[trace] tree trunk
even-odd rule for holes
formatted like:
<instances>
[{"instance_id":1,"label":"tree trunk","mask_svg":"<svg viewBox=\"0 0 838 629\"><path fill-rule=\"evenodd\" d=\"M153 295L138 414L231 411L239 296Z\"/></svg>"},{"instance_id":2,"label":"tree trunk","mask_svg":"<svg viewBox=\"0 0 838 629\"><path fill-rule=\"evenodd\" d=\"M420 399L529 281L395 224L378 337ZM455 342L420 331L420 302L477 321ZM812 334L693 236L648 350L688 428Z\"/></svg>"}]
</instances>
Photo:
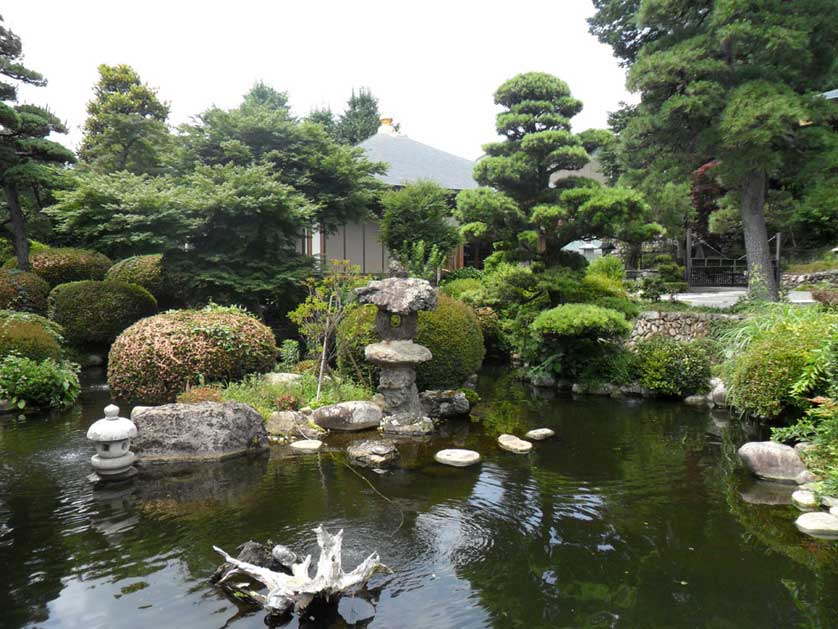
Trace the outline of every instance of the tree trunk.
<instances>
[{"instance_id":1,"label":"tree trunk","mask_svg":"<svg viewBox=\"0 0 838 629\"><path fill-rule=\"evenodd\" d=\"M746 174L743 181L741 211L749 274L749 292L752 297L762 297L772 301L778 301L778 283L772 264L772 255L769 247L766 224L763 210L766 193L766 172L762 169L755 169Z\"/></svg>"},{"instance_id":2,"label":"tree trunk","mask_svg":"<svg viewBox=\"0 0 838 629\"><path fill-rule=\"evenodd\" d=\"M14 184L7 184L5 187L5 193L10 215L10 224L13 236L13 240L14 248L18 263L18 269L25 271L30 271L29 254L29 243L25 231L25 220L23 212L20 205L18 190Z\"/></svg>"}]
</instances>

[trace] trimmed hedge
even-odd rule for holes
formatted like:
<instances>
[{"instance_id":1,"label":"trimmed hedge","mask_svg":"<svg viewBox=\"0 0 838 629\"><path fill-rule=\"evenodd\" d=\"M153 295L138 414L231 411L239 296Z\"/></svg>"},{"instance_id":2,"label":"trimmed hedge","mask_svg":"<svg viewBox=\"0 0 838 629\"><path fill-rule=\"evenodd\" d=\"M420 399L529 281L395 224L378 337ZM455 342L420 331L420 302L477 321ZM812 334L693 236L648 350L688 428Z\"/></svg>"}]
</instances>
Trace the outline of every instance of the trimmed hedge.
<instances>
[{"instance_id":1,"label":"trimmed hedge","mask_svg":"<svg viewBox=\"0 0 838 629\"><path fill-rule=\"evenodd\" d=\"M120 281L138 285L146 289L160 302L161 306L165 303L170 303L173 298L173 286L164 273L162 265L162 254L152 254L126 258L113 265L107 272L105 281Z\"/></svg>"},{"instance_id":2,"label":"trimmed hedge","mask_svg":"<svg viewBox=\"0 0 838 629\"><path fill-rule=\"evenodd\" d=\"M640 384L651 391L663 396L682 397L707 391L711 374L709 357L703 345L698 343L685 343L666 337L659 336L637 343L636 350Z\"/></svg>"},{"instance_id":3,"label":"trimmed hedge","mask_svg":"<svg viewBox=\"0 0 838 629\"><path fill-rule=\"evenodd\" d=\"M30 257L31 270L42 278L52 287L69 282L84 280L102 280L108 270L112 265L112 261L102 254L91 250L68 248L49 248L43 250L31 252ZM4 262L4 268L17 268L17 260L13 258Z\"/></svg>"},{"instance_id":4,"label":"trimmed hedge","mask_svg":"<svg viewBox=\"0 0 838 629\"><path fill-rule=\"evenodd\" d=\"M62 284L53 288L49 295L48 304L49 317L63 326L67 340L76 345L110 345L122 331L137 320L157 313L157 301L144 287L123 282L112 282L87 280Z\"/></svg>"},{"instance_id":5,"label":"trimmed hedge","mask_svg":"<svg viewBox=\"0 0 838 629\"><path fill-rule=\"evenodd\" d=\"M60 345L64 345L64 331L61 325L43 316L34 313L8 310L0 310L0 327L10 322L23 322L34 323L40 326L49 333L52 338Z\"/></svg>"},{"instance_id":6,"label":"trimmed hedge","mask_svg":"<svg viewBox=\"0 0 838 629\"><path fill-rule=\"evenodd\" d=\"M50 289L49 284L35 273L23 272L16 269L0 269L0 309L7 309L31 312L39 314L45 314L47 310L47 299Z\"/></svg>"},{"instance_id":7,"label":"trimmed hedge","mask_svg":"<svg viewBox=\"0 0 838 629\"><path fill-rule=\"evenodd\" d=\"M193 385L209 382L239 379L249 373L270 371L276 362L277 350L274 335L270 329L251 316L230 312L211 312L183 310L168 312L140 320L122 333L112 345L109 356L108 378L112 393L118 399L133 403L159 404L174 401L177 395Z\"/></svg>"},{"instance_id":8,"label":"trimmed hedge","mask_svg":"<svg viewBox=\"0 0 838 629\"><path fill-rule=\"evenodd\" d=\"M625 335L630 332L631 327L622 313L604 307L588 304L574 304L561 305L549 310L541 312L532 323L531 327L533 331L542 336L553 337L562 337L611 338Z\"/></svg>"},{"instance_id":9,"label":"trimmed hedge","mask_svg":"<svg viewBox=\"0 0 838 629\"><path fill-rule=\"evenodd\" d=\"M61 346L52 333L39 323L34 321L8 319L0 322L0 356L5 356L13 353L36 361L40 361L50 358L57 360L61 358Z\"/></svg>"},{"instance_id":10,"label":"trimmed hedge","mask_svg":"<svg viewBox=\"0 0 838 629\"><path fill-rule=\"evenodd\" d=\"M416 342L429 348L433 356L432 360L417 367L417 385L420 390L434 389L460 386L465 379L479 369L485 355L484 340L477 317L469 306L441 293L436 310L419 312ZM374 330L375 306L363 306L355 309L346 316L338 328L339 366L343 372L351 376L356 374L356 366L374 387L377 382L377 373L364 359L364 346L380 341Z\"/></svg>"}]
</instances>

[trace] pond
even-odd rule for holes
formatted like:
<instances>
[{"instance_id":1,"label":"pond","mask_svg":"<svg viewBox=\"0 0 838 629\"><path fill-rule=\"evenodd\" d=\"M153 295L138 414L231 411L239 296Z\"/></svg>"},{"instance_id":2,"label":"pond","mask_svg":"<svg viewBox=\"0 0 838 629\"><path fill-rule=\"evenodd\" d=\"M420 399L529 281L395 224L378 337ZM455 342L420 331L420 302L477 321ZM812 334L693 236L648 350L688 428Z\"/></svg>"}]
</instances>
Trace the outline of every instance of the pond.
<instances>
[{"instance_id":1,"label":"pond","mask_svg":"<svg viewBox=\"0 0 838 629\"><path fill-rule=\"evenodd\" d=\"M0 420L0 627L265 627L263 612L239 607L206 581L219 562L212 544L232 551L245 540L275 540L306 551L314 548L312 528L322 521L329 530L345 529L344 564L348 570L375 549L395 573L375 577L365 597L343 599L332 617L292 619L288 626L453 627L606 627L709 626L713 627L834 626L838 613L838 546L804 537L793 527L794 507L749 504L757 490L733 465L737 430L726 416L674 403L562 397L542 400L504 374L481 376L480 422L452 421L438 437L401 443L402 469L383 475L349 469L341 452L349 437L330 437L326 453L295 455L276 445L267 457L237 460L134 482L125 487L94 491L85 479L91 450L84 433L110 400L103 386L87 386L80 407L61 415ZM538 444L526 457L499 450L494 441L499 431L552 427L559 437ZM444 447L467 447L483 453L483 463L470 469L447 468L432 462L433 452Z\"/></svg>"}]
</instances>

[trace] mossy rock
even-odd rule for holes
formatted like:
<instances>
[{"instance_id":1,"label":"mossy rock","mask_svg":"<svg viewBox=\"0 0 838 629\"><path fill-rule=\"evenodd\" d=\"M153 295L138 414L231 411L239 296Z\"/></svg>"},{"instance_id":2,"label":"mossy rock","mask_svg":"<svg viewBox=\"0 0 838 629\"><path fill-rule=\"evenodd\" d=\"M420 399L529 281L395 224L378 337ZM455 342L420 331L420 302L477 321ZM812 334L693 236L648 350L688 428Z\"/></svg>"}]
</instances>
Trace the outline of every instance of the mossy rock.
<instances>
[{"instance_id":1,"label":"mossy rock","mask_svg":"<svg viewBox=\"0 0 838 629\"><path fill-rule=\"evenodd\" d=\"M249 373L269 372L274 366L277 354L275 337L269 328L249 315L230 312L207 312L190 310L168 312L140 320L117 337L109 352L108 381L114 397L131 403L160 404L174 401L180 393L196 384L237 380Z\"/></svg>"},{"instance_id":2,"label":"mossy rock","mask_svg":"<svg viewBox=\"0 0 838 629\"><path fill-rule=\"evenodd\" d=\"M52 287L65 283L83 280L103 280L108 269L112 266L112 261L102 254L91 250L70 248L48 248L42 250L30 252L29 258L32 272L40 276ZM13 258L4 262L4 268L17 268L17 260Z\"/></svg>"},{"instance_id":3,"label":"mossy rock","mask_svg":"<svg viewBox=\"0 0 838 629\"><path fill-rule=\"evenodd\" d=\"M468 376L479 370L485 355L484 340L477 317L468 305L442 294L439 298L437 309L419 312L416 342L429 348L433 356L432 360L417 367L417 385L420 390L459 387ZM338 328L339 366L343 372L350 376L357 375L358 369L373 386L377 383L377 371L364 359L364 346L381 340L374 331L374 322L376 309L373 305L354 308L345 318Z\"/></svg>"},{"instance_id":4,"label":"mossy rock","mask_svg":"<svg viewBox=\"0 0 838 629\"><path fill-rule=\"evenodd\" d=\"M49 284L39 276L33 273L20 271L16 269L0 269L0 309L5 309L30 312L44 315L47 311L47 299L50 289Z\"/></svg>"},{"instance_id":5,"label":"mossy rock","mask_svg":"<svg viewBox=\"0 0 838 629\"><path fill-rule=\"evenodd\" d=\"M156 314L157 310L157 301L144 287L123 282L95 281L87 280L58 285L49 293L48 306L49 317L63 326L66 339L71 343L78 346L95 345L110 345L122 331L137 320Z\"/></svg>"}]
</instances>

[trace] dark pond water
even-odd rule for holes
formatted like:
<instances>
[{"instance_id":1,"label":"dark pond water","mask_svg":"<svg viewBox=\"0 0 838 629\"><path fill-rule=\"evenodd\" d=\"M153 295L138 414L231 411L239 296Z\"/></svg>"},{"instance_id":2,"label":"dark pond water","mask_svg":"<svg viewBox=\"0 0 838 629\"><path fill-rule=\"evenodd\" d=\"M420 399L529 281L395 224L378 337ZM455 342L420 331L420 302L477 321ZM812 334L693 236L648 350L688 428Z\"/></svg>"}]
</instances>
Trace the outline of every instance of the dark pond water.
<instances>
[{"instance_id":1,"label":"dark pond water","mask_svg":"<svg viewBox=\"0 0 838 629\"><path fill-rule=\"evenodd\" d=\"M84 433L109 401L106 390L87 389L80 409L54 417L0 418L0 624L4 627L265 627L264 613L238 607L206 581L219 561L210 547L215 544L231 551L243 541L272 539L304 550L313 548L312 527L323 521L329 529L345 529L344 565L350 568L375 549L395 574L376 577L367 596L343 600L331 618L291 620L288 626L453 627L739 627L838 626L838 550L834 544L804 538L793 528L794 508L749 504L761 490L732 468L736 437L723 425L728 418L676 404L595 399L536 399L507 376L481 378L483 424L457 421L434 439L402 443L403 469L383 476L361 472L390 503L345 465L340 451L348 439L329 438L332 452L296 456L277 446L266 458L236 460L160 479L139 480L121 489L94 491L85 479L91 452ZM519 456L499 450L493 441L498 432L544 426L555 428L560 438L537 444L531 456ZM474 448L485 456L482 465L465 470L434 465L432 452L450 446Z\"/></svg>"}]
</instances>

